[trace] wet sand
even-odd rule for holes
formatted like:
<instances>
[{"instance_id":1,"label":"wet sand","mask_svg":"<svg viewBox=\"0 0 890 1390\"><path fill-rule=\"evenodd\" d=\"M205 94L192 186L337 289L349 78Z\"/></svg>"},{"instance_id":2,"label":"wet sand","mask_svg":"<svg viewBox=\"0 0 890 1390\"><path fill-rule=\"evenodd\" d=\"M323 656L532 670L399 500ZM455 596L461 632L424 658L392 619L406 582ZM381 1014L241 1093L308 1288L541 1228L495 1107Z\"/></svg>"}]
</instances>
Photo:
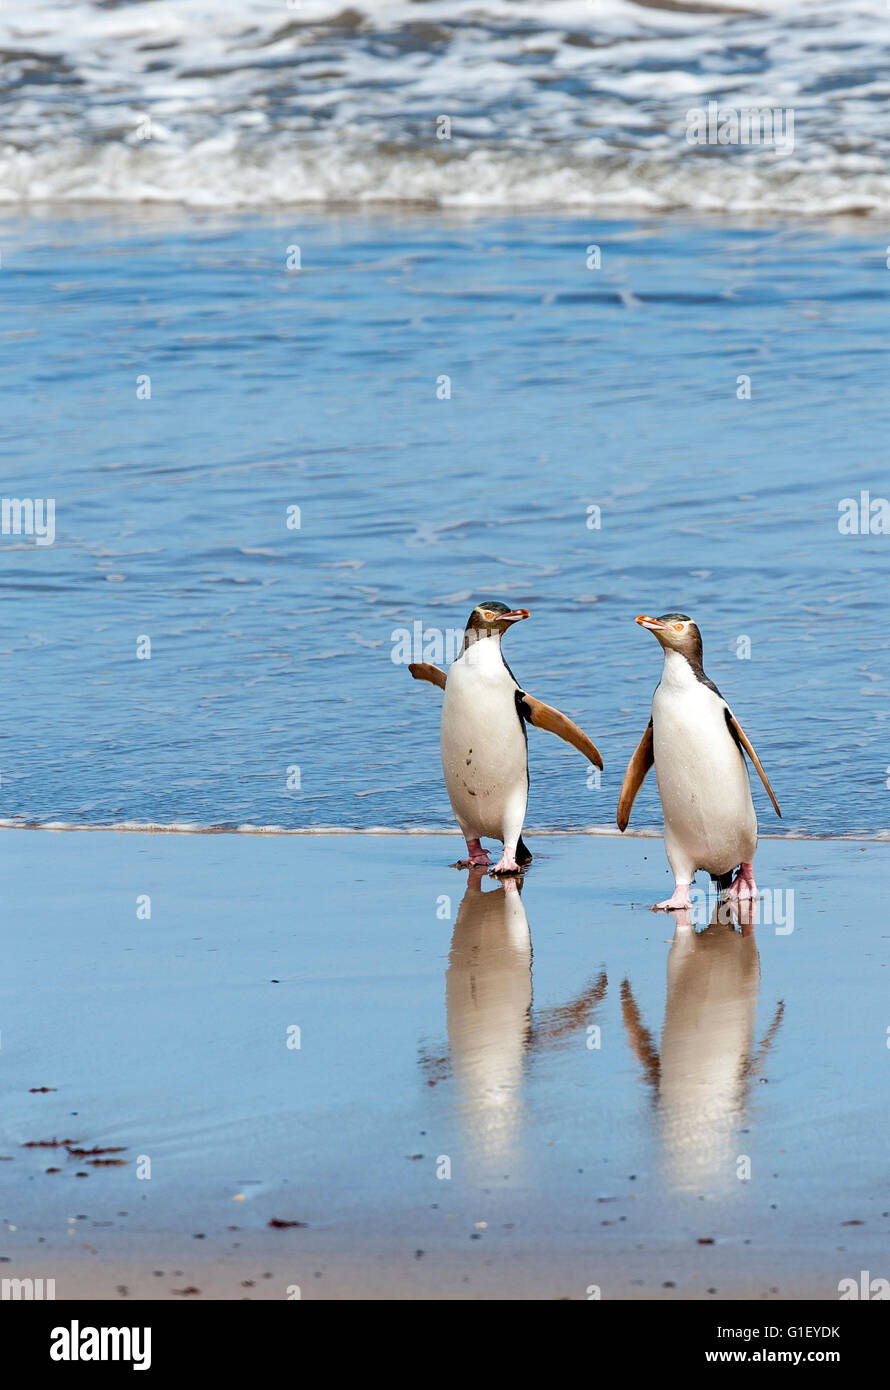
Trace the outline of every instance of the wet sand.
<instances>
[{"instance_id":1,"label":"wet sand","mask_svg":"<svg viewBox=\"0 0 890 1390\"><path fill-rule=\"evenodd\" d=\"M584 1298L837 1299L840 1279L889 1275L890 1190L883 1133L890 1081L886 996L890 933L881 901L889 846L877 842L763 840L756 863L766 922L685 924L647 910L670 886L660 840L579 836L530 837L535 859L521 890L449 868L460 842L444 836L85 835L11 830L0 836L5 898L0 1044L5 1102L0 1131L0 1278L55 1278L57 1298Z\"/></svg>"}]
</instances>

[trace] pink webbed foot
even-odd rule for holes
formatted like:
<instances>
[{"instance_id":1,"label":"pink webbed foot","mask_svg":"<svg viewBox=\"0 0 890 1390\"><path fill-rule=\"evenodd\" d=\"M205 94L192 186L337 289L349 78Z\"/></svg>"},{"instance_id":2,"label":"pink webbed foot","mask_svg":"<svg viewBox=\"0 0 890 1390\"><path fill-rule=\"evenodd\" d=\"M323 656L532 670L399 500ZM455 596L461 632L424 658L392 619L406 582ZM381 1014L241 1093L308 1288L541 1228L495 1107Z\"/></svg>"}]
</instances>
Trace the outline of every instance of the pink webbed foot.
<instances>
[{"instance_id":1,"label":"pink webbed foot","mask_svg":"<svg viewBox=\"0 0 890 1390\"><path fill-rule=\"evenodd\" d=\"M497 865L491 870L494 875L520 873L520 868L515 857L515 846L505 844L503 853Z\"/></svg>"},{"instance_id":2,"label":"pink webbed foot","mask_svg":"<svg viewBox=\"0 0 890 1390\"><path fill-rule=\"evenodd\" d=\"M690 885L677 883L673 895L668 899L654 905L652 911L677 911L691 908Z\"/></svg>"},{"instance_id":3,"label":"pink webbed foot","mask_svg":"<svg viewBox=\"0 0 890 1390\"><path fill-rule=\"evenodd\" d=\"M474 867L487 868L491 865L488 852L481 844L479 838L466 841L468 854L468 858L457 862L453 867L461 869Z\"/></svg>"},{"instance_id":4,"label":"pink webbed foot","mask_svg":"<svg viewBox=\"0 0 890 1390\"><path fill-rule=\"evenodd\" d=\"M739 868L732 883L727 891L730 897L739 901L756 898L757 894L757 889L753 874L753 864L744 862Z\"/></svg>"}]
</instances>

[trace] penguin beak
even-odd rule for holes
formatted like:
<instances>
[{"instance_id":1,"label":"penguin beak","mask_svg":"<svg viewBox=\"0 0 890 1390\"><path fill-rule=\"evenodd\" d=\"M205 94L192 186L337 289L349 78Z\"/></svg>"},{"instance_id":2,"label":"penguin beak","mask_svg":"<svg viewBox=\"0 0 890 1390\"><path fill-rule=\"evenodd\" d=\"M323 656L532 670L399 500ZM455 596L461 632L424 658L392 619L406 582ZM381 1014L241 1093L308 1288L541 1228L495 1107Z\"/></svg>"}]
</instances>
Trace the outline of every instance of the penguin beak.
<instances>
[{"instance_id":1,"label":"penguin beak","mask_svg":"<svg viewBox=\"0 0 890 1390\"><path fill-rule=\"evenodd\" d=\"M639 614L634 621L639 625L655 632L668 630L668 624L662 623L657 619L644 614Z\"/></svg>"},{"instance_id":2,"label":"penguin beak","mask_svg":"<svg viewBox=\"0 0 890 1390\"><path fill-rule=\"evenodd\" d=\"M510 611L501 615L499 620L502 622L513 622L529 618L531 614L529 610L523 608Z\"/></svg>"}]
</instances>

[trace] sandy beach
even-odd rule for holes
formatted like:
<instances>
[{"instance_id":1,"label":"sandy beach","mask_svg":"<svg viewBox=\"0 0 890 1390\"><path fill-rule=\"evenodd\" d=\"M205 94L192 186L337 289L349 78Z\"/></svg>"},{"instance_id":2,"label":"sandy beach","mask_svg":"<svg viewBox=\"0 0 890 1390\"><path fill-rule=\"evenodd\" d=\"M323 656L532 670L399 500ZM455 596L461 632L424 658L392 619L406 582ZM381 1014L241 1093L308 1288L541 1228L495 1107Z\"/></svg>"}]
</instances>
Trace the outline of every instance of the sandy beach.
<instances>
[{"instance_id":1,"label":"sandy beach","mask_svg":"<svg viewBox=\"0 0 890 1390\"><path fill-rule=\"evenodd\" d=\"M783 921L690 928L648 908L668 883L661 840L574 835L529 838L536 857L521 890L449 867L460 842L450 836L293 836L6 832L0 838L6 902L0 1021L6 1101L0 1134L0 1275L56 1279L56 1297L566 1299L837 1298L839 1280L885 1270L890 1211L882 1122L889 1084L885 990L890 938L879 904L889 846L872 841L763 840L756 865L765 908Z\"/></svg>"},{"instance_id":2,"label":"sandy beach","mask_svg":"<svg viewBox=\"0 0 890 1390\"><path fill-rule=\"evenodd\" d=\"M0 1304L17 1303L13 1350L38 1363L117 1358L153 1329L158 1368L235 1375L293 1354L270 1302L601 1301L635 1371L733 1360L853 1363L871 1353L855 1301L890 1300L890 1020L885 889L890 851L887 408L890 8L886 0L595 0L524 1L420 0L7 0L0 15L0 282L2 286L0 859L4 892L0 1020ZM710 895L704 864L738 892L756 878L760 895L743 909ZM497 878L480 867L480 838L503 869L523 876ZM68 1327L55 1350L45 1336L57 1302Z\"/></svg>"}]
</instances>

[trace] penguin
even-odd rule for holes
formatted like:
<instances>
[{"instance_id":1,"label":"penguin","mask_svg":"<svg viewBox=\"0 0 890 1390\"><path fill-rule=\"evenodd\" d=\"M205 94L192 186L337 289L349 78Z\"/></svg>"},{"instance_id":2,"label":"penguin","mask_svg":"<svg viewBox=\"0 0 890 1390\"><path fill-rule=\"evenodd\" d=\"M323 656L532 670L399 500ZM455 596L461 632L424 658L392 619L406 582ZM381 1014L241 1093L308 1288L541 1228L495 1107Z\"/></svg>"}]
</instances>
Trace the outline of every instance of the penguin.
<instances>
[{"instance_id":1,"label":"penguin","mask_svg":"<svg viewBox=\"0 0 890 1390\"><path fill-rule=\"evenodd\" d=\"M753 865L758 829L744 752L756 768L778 816L780 808L758 756L720 692L703 671L701 634L695 622L685 614L671 613L658 618L639 614L635 622L653 632L664 650L663 676L654 694L650 721L625 773L618 804L617 823L623 833L628 823L633 802L649 768L654 764L664 819L665 850L676 882L673 897L654 905L653 910L680 910L692 906L689 890L697 868L708 872L722 891L738 899L757 896Z\"/></svg>"},{"instance_id":2,"label":"penguin","mask_svg":"<svg viewBox=\"0 0 890 1390\"><path fill-rule=\"evenodd\" d=\"M491 871L496 874L515 874L533 858L521 838L529 792L526 725L530 723L554 733L579 750L596 768L603 769L602 757L593 743L571 719L522 690L500 651L502 635L515 623L531 616L526 608L510 609L498 600L478 604L469 615L461 651L446 673L430 663L411 663L408 670L415 679L427 681L445 690L441 726L442 765L451 805L467 845L468 858L455 867L490 867L490 858L480 842L483 836L503 841L503 855Z\"/></svg>"}]
</instances>

